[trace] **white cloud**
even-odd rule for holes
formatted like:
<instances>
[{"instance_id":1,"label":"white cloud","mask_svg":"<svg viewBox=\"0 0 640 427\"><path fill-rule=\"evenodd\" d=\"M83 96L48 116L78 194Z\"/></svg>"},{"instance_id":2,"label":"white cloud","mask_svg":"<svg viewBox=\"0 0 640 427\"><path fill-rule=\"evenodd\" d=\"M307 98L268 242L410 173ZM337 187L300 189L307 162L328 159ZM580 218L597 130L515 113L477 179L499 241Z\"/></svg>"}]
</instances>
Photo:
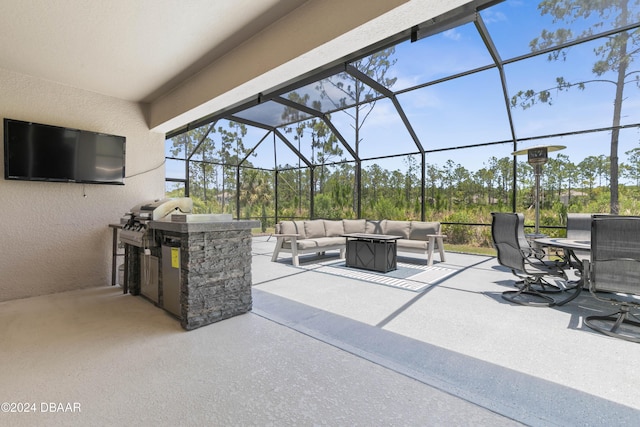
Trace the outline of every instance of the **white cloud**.
<instances>
[{"instance_id":1,"label":"white cloud","mask_svg":"<svg viewBox=\"0 0 640 427\"><path fill-rule=\"evenodd\" d=\"M507 16L502 12L498 12L490 10L492 9L486 9L482 14L482 18L485 23L486 24L490 24L498 22L503 22L508 21L508 20Z\"/></svg>"},{"instance_id":2,"label":"white cloud","mask_svg":"<svg viewBox=\"0 0 640 427\"><path fill-rule=\"evenodd\" d=\"M461 33L454 28L446 31L442 33L444 37L452 40L457 41L461 39L462 37Z\"/></svg>"}]
</instances>

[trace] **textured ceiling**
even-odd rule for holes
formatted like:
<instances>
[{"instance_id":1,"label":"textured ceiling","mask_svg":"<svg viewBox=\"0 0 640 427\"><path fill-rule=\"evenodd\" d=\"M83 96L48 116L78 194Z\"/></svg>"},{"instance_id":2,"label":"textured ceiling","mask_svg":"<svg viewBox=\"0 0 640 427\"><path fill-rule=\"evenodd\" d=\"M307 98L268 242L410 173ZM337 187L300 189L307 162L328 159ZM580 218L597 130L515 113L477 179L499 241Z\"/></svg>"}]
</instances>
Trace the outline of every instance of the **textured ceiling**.
<instances>
[{"instance_id":1,"label":"textured ceiling","mask_svg":"<svg viewBox=\"0 0 640 427\"><path fill-rule=\"evenodd\" d=\"M70 0L11 0L3 2L0 15L0 68L131 101L150 102L215 60L303 4L307 0L116 0L102 1Z\"/></svg>"}]
</instances>

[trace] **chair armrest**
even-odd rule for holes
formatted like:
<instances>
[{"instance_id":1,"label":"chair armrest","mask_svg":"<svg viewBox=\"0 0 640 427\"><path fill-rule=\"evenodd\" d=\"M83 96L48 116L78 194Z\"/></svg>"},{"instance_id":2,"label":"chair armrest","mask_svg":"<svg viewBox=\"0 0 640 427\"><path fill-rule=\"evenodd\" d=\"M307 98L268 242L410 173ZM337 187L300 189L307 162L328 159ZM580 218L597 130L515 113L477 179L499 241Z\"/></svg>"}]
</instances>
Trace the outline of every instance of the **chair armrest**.
<instances>
[{"instance_id":1,"label":"chair armrest","mask_svg":"<svg viewBox=\"0 0 640 427\"><path fill-rule=\"evenodd\" d=\"M445 239L447 238L447 235L443 234L427 234L427 237L432 237L439 238L437 237Z\"/></svg>"},{"instance_id":2,"label":"chair armrest","mask_svg":"<svg viewBox=\"0 0 640 427\"><path fill-rule=\"evenodd\" d=\"M547 253L543 250L538 248L530 247L526 248L520 249L523 256L527 258L532 256L539 260L545 257Z\"/></svg>"},{"instance_id":3,"label":"chair armrest","mask_svg":"<svg viewBox=\"0 0 640 427\"><path fill-rule=\"evenodd\" d=\"M299 234L272 234L272 236L277 237L285 237L296 238L302 236Z\"/></svg>"}]
</instances>

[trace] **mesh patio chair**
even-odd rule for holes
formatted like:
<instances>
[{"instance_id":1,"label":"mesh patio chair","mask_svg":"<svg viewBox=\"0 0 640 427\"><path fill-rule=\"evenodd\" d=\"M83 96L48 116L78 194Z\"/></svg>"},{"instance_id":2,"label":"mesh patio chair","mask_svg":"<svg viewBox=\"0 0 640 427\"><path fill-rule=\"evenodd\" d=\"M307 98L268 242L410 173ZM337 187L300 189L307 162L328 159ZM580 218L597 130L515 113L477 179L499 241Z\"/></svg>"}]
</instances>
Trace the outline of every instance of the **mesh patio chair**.
<instances>
[{"instance_id":1,"label":"mesh patio chair","mask_svg":"<svg viewBox=\"0 0 640 427\"><path fill-rule=\"evenodd\" d=\"M581 240L590 240L591 236L591 222L594 215L590 213L567 213L567 232L566 237L570 239Z\"/></svg>"},{"instance_id":2,"label":"mesh patio chair","mask_svg":"<svg viewBox=\"0 0 640 427\"><path fill-rule=\"evenodd\" d=\"M585 279L593 296L599 300L606 301L619 306L618 311L608 315L595 315L586 317L584 322L589 328L610 336L634 342L640 342L640 318L631 311L640 308L640 217L595 217L592 222L591 237L591 259L583 261L585 265Z\"/></svg>"},{"instance_id":3,"label":"mesh patio chair","mask_svg":"<svg viewBox=\"0 0 640 427\"><path fill-rule=\"evenodd\" d=\"M593 218L593 214L589 213L567 213L566 234L566 238L579 241L590 241L591 237L591 222ZM565 252L566 261L569 266L575 269L575 273L579 276L582 269L582 265L579 265L583 259L588 259L590 255L589 251L574 250L572 253L573 254L573 258Z\"/></svg>"},{"instance_id":4,"label":"mesh patio chair","mask_svg":"<svg viewBox=\"0 0 640 427\"><path fill-rule=\"evenodd\" d=\"M566 228L567 226L566 236L568 239L589 241L591 238L591 222L595 214L587 213L567 213L567 221ZM585 258L588 258L590 252L584 252Z\"/></svg>"},{"instance_id":5,"label":"mesh patio chair","mask_svg":"<svg viewBox=\"0 0 640 427\"><path fill-rule=\"evenodd\" d=\"M556 300L548 294L555 293L564 291L563 285L558 284L556 278L566 283L567 277L561 266L553 262L541 260L545 254L543 250L532 247L525 237L524 228L524 216L520 213L492 213L492 237L494 246L497 251L499 265L510 268L514 275L521 279L515 284L520 289L501 293L504 299L513 303L524 305L543 306L551 306L556 304ZM554 279L553 283L546 279L550 277Z\"/></svg>"}]
</instances>

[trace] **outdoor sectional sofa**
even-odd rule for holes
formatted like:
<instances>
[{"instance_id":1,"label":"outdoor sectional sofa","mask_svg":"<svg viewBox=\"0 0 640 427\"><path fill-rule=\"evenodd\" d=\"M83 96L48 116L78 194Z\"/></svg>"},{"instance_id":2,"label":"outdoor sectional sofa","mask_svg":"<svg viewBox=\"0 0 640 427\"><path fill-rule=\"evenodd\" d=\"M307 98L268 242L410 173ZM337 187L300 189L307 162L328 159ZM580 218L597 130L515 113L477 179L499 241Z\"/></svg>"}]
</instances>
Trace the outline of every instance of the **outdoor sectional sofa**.
<instances>
[{"instance_id":1,"label":"outdoor sectional sofa","mask_svg":"<svg viewBox=\"0 0 640 427\"><path fill-rule=\"evenodd\" d=\"M339 250L341 259L345 257L346 243L345 234L360 233L400 236L397 242L397 251L425 254L428 265L432 265L432 257L434 249L438 249L441 261L445 260L444 254L443 239L447 236L440 234L440 222L432 222L389 220L344 219L340 220L330 220L316 219L316 220L282 221L276 225L274 236L277 240L271 261L277 261L281 252L291 253L293 266L299 266L299 255L311 253L321 254L330 250Z\"/></svg>"}]
</instances>

